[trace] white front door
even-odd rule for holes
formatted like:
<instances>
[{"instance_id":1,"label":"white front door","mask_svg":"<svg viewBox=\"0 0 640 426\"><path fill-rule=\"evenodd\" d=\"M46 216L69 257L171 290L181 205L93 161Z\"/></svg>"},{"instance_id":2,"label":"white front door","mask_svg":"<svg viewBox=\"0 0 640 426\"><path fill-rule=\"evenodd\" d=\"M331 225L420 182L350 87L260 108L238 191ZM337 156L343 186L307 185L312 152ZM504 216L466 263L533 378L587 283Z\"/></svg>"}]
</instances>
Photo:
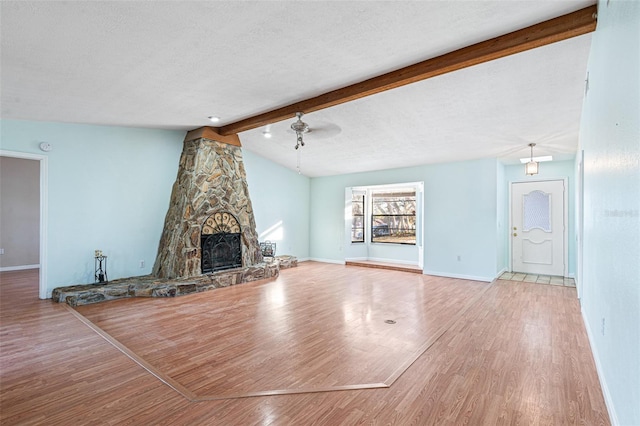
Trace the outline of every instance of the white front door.
<instances>
[{"instance_id":1,"label":"white front door","mask_svg":"<svg viewBox=\"0 0 640 426\"><path fill-rule=\"evenodd\" d=\"M512 271L524 273L563 276L565 269L564 261L565 257L565 189L563 180L511 183L511 223Z\"/></svg>"}]
</instances>

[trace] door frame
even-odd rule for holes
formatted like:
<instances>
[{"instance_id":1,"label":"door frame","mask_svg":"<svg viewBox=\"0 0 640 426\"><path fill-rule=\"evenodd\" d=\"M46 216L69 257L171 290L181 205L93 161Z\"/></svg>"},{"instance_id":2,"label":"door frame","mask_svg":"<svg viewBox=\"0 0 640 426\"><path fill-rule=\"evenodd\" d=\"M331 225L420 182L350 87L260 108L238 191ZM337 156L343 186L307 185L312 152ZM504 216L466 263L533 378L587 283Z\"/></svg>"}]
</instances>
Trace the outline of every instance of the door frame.
<instances>
[{"instance_id":1,"label":"door frame","mask_svg":"<svg viewBox=\"0 0 640 426\"><path fill-rule=\"evenodd\" d=\"M583 253L584 217L584 150L580 150L578 153L579 162L578 166L576 184L576 191L577 197L575 197L576 206L575 209L576 212L574 216L576 221L576 264L575 279L578 298L580 299L582 295L583 267Z\"/></svg>"},{"instance_id":2,"label":"door frame","mask_svg":"<svg viewBox=\"0 0 640 426\"><path fill-rule=\"evenodd\" d=\"M508 196L509 224L507 236L508 240L508 263L509 271L513 271L512 265L513 261L512 240L511 235L513 226L512 209L512 187L514 184L527 183L557 181L562 181L564 186L563 207L564 212L563 213L564 228L563 237L563 264L563 277L569 277L568 268L568 245L569 224L568 220L569 200L569 194L568 177L562 177L560 178L544 178L526 179L514 181L509 181Z\"/></svg>"},{"instance_id":3,"label":"door frame","mask_svg":"<svg viewBox=\"0 0 640 426\"><path fill-rule=\"evenodd\" d=\"M39 223L40 227L39 232L39 299L48 299L49 297L47 286L47 270L48 272L47 251L48 219L48 157L44 155L4 150L0 150L0 156L39 161L39 192L40 214Z\"/></svg>"}]
</instances>

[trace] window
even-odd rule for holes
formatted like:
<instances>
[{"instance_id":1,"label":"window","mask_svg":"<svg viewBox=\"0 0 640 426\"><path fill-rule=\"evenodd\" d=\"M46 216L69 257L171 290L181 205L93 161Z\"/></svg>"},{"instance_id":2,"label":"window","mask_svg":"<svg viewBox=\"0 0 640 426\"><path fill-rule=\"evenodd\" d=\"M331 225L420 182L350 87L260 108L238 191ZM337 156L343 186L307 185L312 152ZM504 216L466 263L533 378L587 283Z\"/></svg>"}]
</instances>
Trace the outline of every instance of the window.
<instances>
[{"instance_id":1,"label":"window","mask_svg":"<svg viewBox=\"0 0 640 426\"><path fill-rule=\"evenodd\" d=\"M376 191L371 193L372 201L371 224L371 242L382 243L416 244L416 192L415 188L400 188L392 190Z\"/></svg>"},{"instance_id":2,"label":"window","mask_svg":"<svg viewBox=\"0 0 640 426\"><path fill-rule=\"evenodd\" d=\"M364 205L365 195L361 193L356 193L354 192L352 196L352 217L351 240L352 243L364 243Z\"/></svg>"},{"instance_id":3,"label":"window","mask_svg":"<svg viewBox=\"0 0 640 426\"><path fill-rule=\"evenodd\" d=\"M523 216L523 231L529 231L536 228L548 232L552 232L551 225L551 195L538 190L536 190L524 195Z\"/></svg>"}]
</instances>

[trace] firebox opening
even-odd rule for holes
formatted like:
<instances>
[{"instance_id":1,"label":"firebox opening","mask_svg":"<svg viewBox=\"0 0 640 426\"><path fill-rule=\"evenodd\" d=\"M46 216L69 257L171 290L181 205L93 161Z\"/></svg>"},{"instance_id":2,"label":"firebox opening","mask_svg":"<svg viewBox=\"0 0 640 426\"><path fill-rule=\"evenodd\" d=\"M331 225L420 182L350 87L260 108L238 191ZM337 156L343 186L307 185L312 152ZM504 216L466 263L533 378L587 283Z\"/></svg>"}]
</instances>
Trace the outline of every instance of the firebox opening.
<instances>
[{"instance_id":1,"label":"firebox opening","mask_svg":"<svg viewBox=\"0 0 640 426\"><path fill-rule=\"evenodd\" d=\"M201 239L201 269L203 274L216 271L242 267L242 257L241 236L240 227L236 219L231 213L225 212L220 212L212 215L206 220L202 228Z\"/></svg>"}]
</instances>

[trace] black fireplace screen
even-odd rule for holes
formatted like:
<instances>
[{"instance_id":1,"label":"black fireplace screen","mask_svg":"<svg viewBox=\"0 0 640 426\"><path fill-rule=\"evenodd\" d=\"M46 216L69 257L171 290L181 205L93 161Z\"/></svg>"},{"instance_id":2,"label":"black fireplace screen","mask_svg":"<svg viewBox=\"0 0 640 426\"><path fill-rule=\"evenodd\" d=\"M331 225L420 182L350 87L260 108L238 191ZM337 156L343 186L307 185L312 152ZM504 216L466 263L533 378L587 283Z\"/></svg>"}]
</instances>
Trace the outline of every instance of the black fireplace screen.
<instances>
[{"instance_id":1,"label":"black fireplace screen","mask_svg":"<svg viewBox=\"0 0 640 426\"><path fill-rule=\"evenodd\" d=\"M240 267L242 266L241 234L239 225L234 216L229 213L216 213L208 218L202 228L201 241L201 265L202 273L208 273L216 271Z\"/></svg>"},{"instance_id":2,"label":"black fireplace screen","mask_svg":"<svg viewBox=\"0 0 640 426\"><path fill-rule=\"evenodd\" d=\"M210 235L204 235L201 237L202 257L202 273L207 273L219 270L234 268L242 266L242 261L240 241L240 234L221 233Z\"/></svg>"}]
</instances>

